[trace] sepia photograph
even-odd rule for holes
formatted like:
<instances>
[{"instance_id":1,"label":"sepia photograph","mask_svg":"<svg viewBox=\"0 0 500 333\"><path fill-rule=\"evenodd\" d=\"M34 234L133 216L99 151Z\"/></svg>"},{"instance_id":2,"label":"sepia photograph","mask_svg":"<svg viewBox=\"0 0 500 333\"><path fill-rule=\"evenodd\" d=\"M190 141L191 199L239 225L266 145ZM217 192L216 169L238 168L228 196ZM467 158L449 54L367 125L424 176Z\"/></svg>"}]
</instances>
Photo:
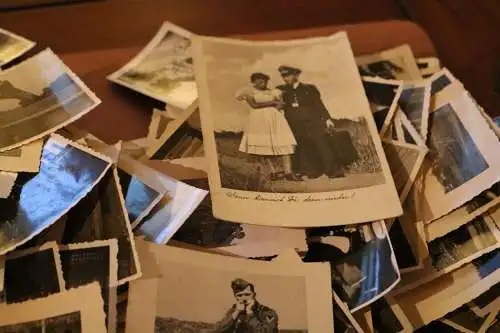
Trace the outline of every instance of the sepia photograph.
<instances>
[{"instance_id":1,"label":"sepia photograph","mask_svg":"<svg viewBox=\"0 0 500 333\"><path fill-rule=\"evenodd\" d=\"M500 156L497 151L500 145L496 135L482 116L473 100L465 94L462 86L458 83L453 83L435 96L436 103L435 108L430 115L429 136L428 141L429 151L424 174L424 188L421 207L419 212L421 220L429 222L441 217L461 206L492 186L500 180Z\"/></svg>"},{"instance_id":2,"label":"sepia photograph","mask_svg":"<svg viewBox=\"0 0 500 333\"><path fill-rule=\"evenodd\" d=\"M115 83L129 88L150 97L182 109L186 109L192 106L197 100L197 92L194 74L191 46L191 33L166 21L154 37L140 53L122 68L108 76L108 79Z\"/></svg>"},{"instance_id":3,"label":"sepia photograph","mask_svg":"<svg viewBox=\"0 0 500 333\"><path fill-rule=\"evenodd\" d=\"M333 332L332 295L323 291L330 286L328 264L317 264L289 263L285 260L279 263L250 260L152 244L145 244L157 264L160 277L156 280L136 280L130 284L126 332L135 332L140 326L145 331L166 332L182 332L186 331L207 332L282 332L293 333L316 332ZM157 287L151 289L153 283Z\"/></svg>"},{"instance_id":4,"label":"sepia photograph","mask_svg":"<svg viewBox=\"0 0 500 333\"><path fill-rule=\"evenodd\" d=\"M38 172L40 164L41 152L43 145L43 140L38 140L22 146L11 150L0 152L0 164L3 171L16 172Z\"/></svg>"},{"instance_id":5,"label":"sepia photograph","mask_svg":"<svg viewBox=\"0 0 500 333\"><path fill-rule=\"evenodd\" d=\"M16 183L11 194L8 199L4 201L0 213L0 255L5 253L24 243L41 232L59 219L72 207L85 197L99 182L111 165L111 161L105 157L56 135L49 137L43 149L39 174L23 173L16 179ZM40 209L41 205L45 209Z\"/></svg>"},{"instance_id":6,"label":"sepia photograph","mask_svg":"<svg viewBox=\"0 0 500 333\"><path fill-rule=\"evenodd\" d=\"M439 237L443 236L485 213L488 212L492 215L496 216L496 210L500 209L500 183L496 183L494 186L487 190L482 192L471 200L448 214L425 225L426 238L429 242Z\"/></svg>"},{"instance_id":7,"label":"sepia photograph","mask_svg":"<svg viewBox=\"0 0 500 333\"><path fill-rule=\"evenodd\" d=\"M62 278L62 272L57 245L54 241L39 247L23 250L11 252L7 255L5 262L4 275L4 301L9 304L16 303L38 298L42 298L65 290L64 281Z\"/></svg>"},{"instance_id":8,"label":"sepia photograph","mask_svg":"<svg viewBox=\"0 0 500 333\"><path fill-rule=\"evenodd\" d=\"M100 100L85 85L50 49L47 49L16 66L4 71L0 72L0 151L10 150L40 138L63 127L89 112L99 104Z\"/></svg>"},{"instance_id":9,"label":"sepia photograph","mask_svg":"<svg viewBox=\"0 0 500 333\"><path fill-rule=\"evenodd\" d=\"M386 156L401 202L404 202L419 172L425 157L427 153L427 149L414 145L392 140L383 139L382 142Z\"/></svg>"},{"instance_id":10,"label":"sepia photograph","mask_svg":"<svg viewBox=\"0 0 500 333\"><path fill-rule=\"evenodd\" d=\"M152 187L147 185L144 181L124 170L120 166L117 168L122 194L125 200L125 205L132 228L133 229L139 224L160 201L167 191L157 186Z\"/></svg>"},{"instance_id":11,"label":"sepia photograph","mask_svg":"<svg viewBox=\"0 0 500 333\"><path fill-rule=\"evenodd\" d=\"M211 198L209 193L174 235L171 239L184 243L210 249L219 249L223 251L240 255L248 258L263 257L277 255L282 248L293 248L300 252L305 252L307 248L305 231L301 229L284 228L244 224L221 220L213 216ZM203 189L208 190L208 179L193 179L184 181L188 184Z\"/></svg>"},{"instance_id":12,"label":"sepia photograph","mask_svg":"<svg viewBox=\"0 0 500 333\"><path fill-rule=\"evenodd\" d=\"M430 97L430 85L425 81L419 83L406 83L404 86L398 101L399 109L403 112L414 127L418 132L425 142L427 137L429 119Z\"/></svg>"},{"instance_id":13,"label":"sepia photograph","mask_svg":"<svg viewBox=\"0 0 500 333\"><path fill-rule=\"evenodd\" d=\"M363 84L366 95L370 104L370 108L381 137L384 137L392 120L395 111L396 111L402 90L402 81L388 80L375 77L363 77Z\"/></svg>"},{"instance_id":14,"label":"sepia photograph","mask_svg":"<svg viewBox=\"0 0 500 333\"><path fill-rule=\"evenodd\" d=\"M25 38L3 29L0 29L0 66L2 66L17 58L25 53L34 47L36 43Z\"/></svg>"},{"instance_id":15,"label":"sepia photograph","mask_svg":"<svg viewBox=\"0 0 500 333\"><path fill-rule=\"evenodd\" d=\"M333 289L342 300L346 302L351 312L355 311L374 302L395 287L400 280L399 270L390 239L384 222L376 222L370 224L351 226L328 227L312 228L306 230L309 250L302 259L306 262L321 262L326 261L330 263L332 270L332 279Z\"/></svg>"},{"instance_id":16,"label":"sepia photograph","mask_svg":"<svg viewBox=\"0 0 500 333\"><path fill-rule=\"evenodd\" d=\"M379 77L390 80L400 80L409 81L422 79L419 69L410 46L406 44L377 53L369 55L357 56L356 61L360 75L364 76Z\"/></svg>"},{"instance_id":17,"label":"sepia photograph","mask_svg":"<svg viewBox=\"0 0 500 333\"><path fill-rule=\"evenodd\" d=\"M66 289L72 289L97 281L100 285L103 302L103 310L106 315L106 324L110 333L115 332L116 327L117 267L117 240L113 240L89 242L86 243L65 245L60 247L59 251L61 263Z\"/></svg>"},{"instance_id":18,"label":"sepia photograph","mask_svg":"<svg viewBox=\"0 0 500 333\"><path fill-rule=\"evenodd\" d=\"M377 219L381 214L385 218L400 210L395 189L360 77L356 70L347 36L343 32L327 37L277 42L255 42L196 36L193 40L195 54L203 54L203 61L195 62L200 96L200 113L202 124L204 149L209 160L209 175L215 215L223 219L256 224L276 224L295 226L303 221L304 210L313 205L330 224L333 210L337 219L345 223L359 222L361 213L364 221ZM364 210L349 210L348 207L370 204L367 197L384 196L384 204ZM328 61L328 54L336 54L339 58L334 62ZM286 208L286 214L274 214L279 207ZM250 216L250 211L261 210L261 214ZM323 218L313 222L318 225L326 223ZM235 205L242 209L223 209ZM334 209L341 204L343 209Z\"/></svg>"},{"instance_id":19,"label":"sepia photograph","mask_svg":"<svg viewBox=\"0 0 500 333\"><path fill-rule=\"evenodd\" d=\"M452 232L434 240L428 243L429 256L429 260L424 263L424 269L409 273L405 275L405 279L397 287L395 292L402 293L428 282L454 270L500 247L500 232L490 216L485 214L464 225Z\"/></svg>"},{"instance_id":20,"label":"sepia photograph","mask_svg":"<svg viewBox=\"0 0 500 333\"><path fill-rule=\"evenodd\" d=\"M96 282L84 286L65 291L46 297L21 303L11 304L0 304L0 333L51 332L94 333L106 333L105 318L102 306L102 301L99 284Z\"/></svg>"}]
</instances>

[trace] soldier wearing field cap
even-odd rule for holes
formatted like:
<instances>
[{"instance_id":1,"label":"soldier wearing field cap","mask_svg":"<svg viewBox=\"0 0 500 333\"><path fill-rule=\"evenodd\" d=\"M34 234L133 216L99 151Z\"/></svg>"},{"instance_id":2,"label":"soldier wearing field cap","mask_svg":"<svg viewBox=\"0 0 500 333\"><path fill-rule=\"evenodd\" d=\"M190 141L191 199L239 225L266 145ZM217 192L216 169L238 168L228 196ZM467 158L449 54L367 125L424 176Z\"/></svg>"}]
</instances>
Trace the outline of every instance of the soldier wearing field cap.
<instances>
[{"instance_id":1,"label":"soldier wearing field cap","mask_svg":"<svg viewBox=\"0 0 500 333\"><path fill-rule=\"evenodd\" d=\"M236 302L229 310L221 321L217 323L214 332L219 333L278 333L278 315L274 310L260 303L256 300L256 294L254 289L254 285L243 279L239 278L232 281L231 286Z\"/></svg>"},{"instance_id":2,"label":"soldier wearing field cap","mask_svg":"<svg viewBox=\"0 0 500 333\"><path fill-rule=\"evenodd\" d=\"M298 78L302 72L299 68L284 65L277 68L285 84L276 87L282 91L283 107L285 117L292 131L297 143L293 166L296 176L300 176L304 175L310 178L317 178L326 174L329 178L343 177L343 171L336 158L336 153L331 147L326 139L326 133L334 129L334 123L321 98L320 92L315 85L301 82Z\"/></svg>"}]
</instances>

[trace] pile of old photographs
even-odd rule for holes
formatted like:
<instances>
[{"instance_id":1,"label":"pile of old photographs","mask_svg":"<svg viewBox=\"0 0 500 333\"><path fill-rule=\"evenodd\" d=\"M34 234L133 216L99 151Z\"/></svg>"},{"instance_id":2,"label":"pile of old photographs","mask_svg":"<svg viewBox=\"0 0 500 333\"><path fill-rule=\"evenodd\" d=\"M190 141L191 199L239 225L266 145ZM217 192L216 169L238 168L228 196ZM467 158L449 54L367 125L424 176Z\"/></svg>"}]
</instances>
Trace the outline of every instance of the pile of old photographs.
<instances>
[{"instance_id":1,"label":"pile of old photographs","mask_svg":"<svg viewBox=\"0 0 500 333\"><path fill-rule=\"evenodd\" d=\"M371 55L354 56L346 33L299 40L259 42L200 36L166 22L143 50L129 62L108 76L110 84L118 84L165 103L163 108L152 110L147 137L108 144L72 122L98 105L100 100L49 49L0 72L0 140L0 270L0 332L261 332L378 332L497 332L500 328L500 140L500 129L454 75L435 58L415 58L408 44ZM6 41L0 48L0 63L4 64L30 49L35 44L3 30Z\"/></svg>"}]
</instances>

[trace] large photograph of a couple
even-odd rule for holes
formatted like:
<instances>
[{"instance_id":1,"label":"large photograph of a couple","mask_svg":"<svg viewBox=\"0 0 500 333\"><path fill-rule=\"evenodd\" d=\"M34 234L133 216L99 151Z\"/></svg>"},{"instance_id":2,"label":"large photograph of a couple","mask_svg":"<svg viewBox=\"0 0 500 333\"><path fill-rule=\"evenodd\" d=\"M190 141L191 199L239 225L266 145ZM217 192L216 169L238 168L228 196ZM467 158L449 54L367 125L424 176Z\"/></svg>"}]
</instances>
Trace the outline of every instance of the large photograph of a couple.
<instances>
[{"instance_id":1,"label":"large photograph of a couple","mask_svg":"<svg viewBox=\"0 0 500 333\"><path fill-rule=\"evenodd\" d=\"M208 81L218 83L211 86L215 139L222 188L246 191L284 193L301 193L324 192L362 188L384 184L385 179L380 160L369 129L367 118L355 111L346 109L342 102L342 75L333 79L315 62L306 62L292 55L293 48L279 52L261 52L255 54L234 58L217 58L208 69ZM214 55L225 50L220 44ZM317 56L310 52L309 56Z\"/></svg>"}]
</instances>

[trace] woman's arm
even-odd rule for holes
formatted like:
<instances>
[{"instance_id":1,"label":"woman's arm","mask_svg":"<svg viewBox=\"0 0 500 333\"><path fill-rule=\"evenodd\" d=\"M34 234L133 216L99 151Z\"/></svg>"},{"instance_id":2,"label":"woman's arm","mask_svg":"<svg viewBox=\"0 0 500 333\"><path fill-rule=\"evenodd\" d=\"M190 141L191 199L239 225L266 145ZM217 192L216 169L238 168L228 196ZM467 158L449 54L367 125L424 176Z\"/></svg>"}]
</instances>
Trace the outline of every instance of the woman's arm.
<instances>
[{"instance_id":1,"label":"woman's arm","mask_svg":"<svg viewBox=\"0 0 500 333\"><path fill-rule=\"evenodd\" d=\"M269 107L277 107L280 102L279 101L261 102L256 102L254 98L250 96L249 95L246 99L246 101L253 109L257 109Z\"/></svg>"}]
</instances>

